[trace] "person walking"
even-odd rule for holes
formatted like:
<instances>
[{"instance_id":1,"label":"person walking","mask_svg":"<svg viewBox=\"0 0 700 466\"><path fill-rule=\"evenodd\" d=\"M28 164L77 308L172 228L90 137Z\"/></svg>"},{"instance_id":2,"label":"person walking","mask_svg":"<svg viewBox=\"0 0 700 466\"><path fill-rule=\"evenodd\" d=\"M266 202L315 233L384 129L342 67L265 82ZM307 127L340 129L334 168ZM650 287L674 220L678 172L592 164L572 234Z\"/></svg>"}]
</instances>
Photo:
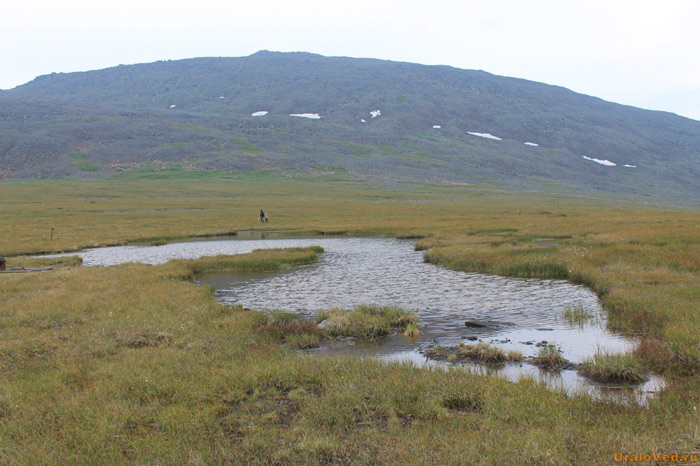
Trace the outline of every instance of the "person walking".
<instances>
[{"instance_id":1,"label":"person walking","mask_svg":"<svg viewBox=\"0 0 700 466\"><path fill-rule=\"evenodd\" d=\"M260 213L260 222L263 223L265 218L265 214L263 210L261 208Z\"/></svg>"}]
</instances>

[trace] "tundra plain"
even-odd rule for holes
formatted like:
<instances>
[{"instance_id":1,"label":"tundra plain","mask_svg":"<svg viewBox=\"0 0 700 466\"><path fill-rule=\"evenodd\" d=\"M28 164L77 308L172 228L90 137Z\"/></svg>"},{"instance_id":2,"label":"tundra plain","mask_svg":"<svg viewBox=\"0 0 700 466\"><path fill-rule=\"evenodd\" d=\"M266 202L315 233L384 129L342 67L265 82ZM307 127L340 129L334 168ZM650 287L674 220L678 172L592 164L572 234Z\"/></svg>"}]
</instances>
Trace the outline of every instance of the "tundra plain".
<instances>
[{"instance_id":1,"label":"tundra plain","mask_svg":"<svg viewBox=\"0 0 700 466\"><path fill-rule=\"evenodd\" d=\"M143 167L142 171L96 181L61 180L5 181L0 183L0 252L9 267L52 265L53 271L0 274L0 463L199 464L379 463L387 464L608 464L618 455L642 453L697 454L700 450L700 213L697 209L644 205L617 198L510 191L495 186L406 184L392 189L342 176L284 177L218 172L193 172ZM155 244L253 229L280 230L287 234L382 235L417 238L428 262L459 270L519 277L561 278L590 287L599 295L612 330L640 337L640 345L627 357L643 370L663 374L668 385L645 406L596 401L585 395L571 397L528 380L514 383L457 370L426 369L347 357L311 358L284 344L285 334L271 330L265 313L217 304L210 288L195 285L191 277L205 270L252 268L274 270L315 260L318 251L260 251L244 256L171 262L160 266L133 264L111 267L80 268L73 259L37 259L28 255L130 243ZM270 224L257 223L260 208L270 214Z\"/></svg>"}]
</instances>

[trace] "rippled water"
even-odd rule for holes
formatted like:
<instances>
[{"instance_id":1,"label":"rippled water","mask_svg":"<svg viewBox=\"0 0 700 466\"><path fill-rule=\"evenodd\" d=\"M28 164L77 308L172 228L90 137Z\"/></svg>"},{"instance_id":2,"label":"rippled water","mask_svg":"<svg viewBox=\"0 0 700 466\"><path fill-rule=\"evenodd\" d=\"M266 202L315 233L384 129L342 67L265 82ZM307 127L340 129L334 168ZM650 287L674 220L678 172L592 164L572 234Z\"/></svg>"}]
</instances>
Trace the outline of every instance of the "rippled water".
<instances>
[{"instance_id":1,"label":"rippled water","mask_svg":"<svg viewBox=\"0 0 700 466\"><path fill-rule=\"evenodd\" d=\"M201 281L215 286L220 301L261 310L283 309L311 317L319 310L334 307L350 308L359 304L395 305L418 312L421 332L418 340L398 342L387 350L394 352L397 345L411 350L418 344L437 340L441 343L457 343L461 337L474 336L484 339L511 339L512 345L527 355L535 352L535 347L520 342L547 340L561 345L568 358L575 362L594 353L598 346L616 350L629 349L631 342L605 331L601 326L572 327L561 315L567 307L582 306L602 319L601 308L596 295L588 289L559 280L524 280L458 272L423 262L423 254L414 250L413 242L391 239L367 238L293 240L293 244L319 244L326 250L318 264L298 268L282 273L255 273L215 274L202 277ZM487 320L503 322L504 328L468 329L465 320ZM286 245L274 240L254 246L276 247Z\"/></svg>"},{"instance_id":2,"label":"rippled water","mask_svg":"<svg viewBox=\"0 0 700 466\"><path fill-rule=\"evenodd\" d=\"M213 285L221 302L262 310L289 310L312 318L319 310L335 307L350 308L359 304L395 305L415 311L419 317L420 334L416 339L397 334L378 343L337 344L325 346L319 352L323 354L350 354L429 365L418 349L429 344L454 344L466 338L477 338L508 350L519 350L527 357L537 353L536 343L543 342L559 345L565 357L573 362L580 362L600 350L620 352L632 349L634 341L606 331L604 315L596 295L588 289L559 280L517 279L459 272L424 263L422 253L414 250L413 242L384 238L309 238L304 239L225 240L176 243L160 246L131 246L95 249L81 252L85 266L118 264L127 262L164 263L171 259L245 253L260 248L277 248L318 245L326 249L317 264L298 267L279 273L239 273L213 274L201 277L201 282ZM562 371L559 375L543 372L528 364L509 366L493 372L513 380L523 375L533 376L550 385L573 391L585 390L603 398L608 390L592 384L572 371ZM561 315L566 309L574 306L583 308L593 315L592 323L581 326L571 324ZM651 392L658 390L662 383L657 377L625 396L642 400ZM466 328L466 320L501 322L498 328ZM472 370L483 373L483 367L471 366Z\"/></svg>"}]
</instances>

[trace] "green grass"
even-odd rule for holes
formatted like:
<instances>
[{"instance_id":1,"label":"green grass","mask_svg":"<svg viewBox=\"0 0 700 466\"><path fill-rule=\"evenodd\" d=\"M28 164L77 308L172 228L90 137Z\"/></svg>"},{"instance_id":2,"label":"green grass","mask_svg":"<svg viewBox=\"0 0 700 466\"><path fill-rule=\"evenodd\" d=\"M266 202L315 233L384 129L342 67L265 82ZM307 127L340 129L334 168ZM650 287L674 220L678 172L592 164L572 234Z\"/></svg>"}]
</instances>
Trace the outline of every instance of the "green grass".
<instances>
[{"instance_id":1,"label":"green grass","mask_svg":"<svg viewBox=\"0 0 700 466\"><path fill-rule=\"evenodd\" d=\"M404 335L408 337L415 337L419 335L420 333L417 323L411 323L406 326L405 332L404 330Z\"/></svg>"},{"instance_id":2,"label":"green grass","mask_svg":"<svg viewBox=\"0 0 700 466\"><path fill-rule=\"evenodd\" d=\"M211 134L211 130L201 125L195 124L185 124L183 125L179 125L180 129L188 130L192 132L197 134L204 135Z\"/></svg>"},{"instance_id":3,"label":"green grass","mask_svg":"<svg viewBox=\"0 0 700 466\"><path fill-rule=\"evenodd\" d=\"M595 401L585 395L569 397L526 379L518 383L456 371L430 370L363 359L299 357L295 348L313 343L304 333L265 331L267 315L215 303L211 289L195 285L189 278L210 265L175 262L159 266L131 265L0 275L0 464L84 463L111 464L230 464L354 462L380 464L608 464L615 452L697 451L700 386L700 327L697 304L700 294L700 211L637 205L596 198L576 199L531 192L527 197L488 187L407 185L386 190L367 181L274 177L274 173L235 174L186 171L187 163L177 166L143 165L112 179L89 182L70 180L0 181L0 252L9 265L22 264L24 253L75 250L93 246L205 235L257 228L260 207L270 212L276 229L300 232L343 231L353 235L394 235L412 231L430 236L419 241L439 265L489 273L520 273L519 263L530 273L553 273L545 268L526 265L534 260L552 264L572 282L584 284L599 295L610 329L641 336L633 354L643 372L652 369L665 375L666 389L644 407ZM531 253L538 238L566 237L557 246Z\"/></svg>"},{"instance_id":4,"label":"green grass","mask_svg":"<svg viewBox=\"0 0 700 466\"><path fill-rule=\"evenodd\" d=\"M496 236L508 235L519 232L518 229L506 228L503 229L479 230L468 233L471 236L485 236L483 235Z\"/></svg>"},{"instance_id":5,"label":"green grass","mask_svg":"<svg viewBox=\"0 0 700 466\"><path fill-rule=\"evenodd\" d=\"M563 356L560 346L549 344L540 348L540 349L535 357L529 361L533 364L548 369L557 369L568 362Z\"/></svg>"},{"instance_id":6,"label":"green grass","mask_svg":"<svg viewBox=\"0 0 700 466\"><path fill-rule=\"evenodd\" d=\"M399 307L391 306L360 305L351 310L339 309L333 309L321 311L317 314L317 323L334 336L349 336L359 338L375 338L388 335L394 331L405 332L409 325L415 325L417 321L416 315Z\"/></svg>"},{"instance_id":7,"label":"green grass","mask_svg":"<svg viewBox=\"0 0 700 466\"><path fill-rule=\"evenodd\" d=\"M378 152L382 154L382 155L391 156L396 156L401 157L405 155L404 153L390 146L386 145L376 145L378 146L374 146Z\"/></svg>"},{"instance_id":8,"label":"green grass","mask_svg":"<svg viewBox=\"0 0 700 466\"><path fill-rule=\"evenodd\" d=\"M415 154L420 157L426 158L435 157L436 154L430 152L418 146L409 144L402 142L398 142L398 145L404 149L408 152Z\"/></svg>"},{"instance_id":9,"label":"green grass","mask_svg":"<svg viewBox=\"0 0 700 466\"><path fill-rule=\"evenodd\" d=\"M259 324L256 329L257 332L273 338L292 349L308 349L318 346L326 337L326 333L312 322L305 320L295 313L282 311L274 311L267 314L263 314L259 316Z\"/></svg>"},{"instance_id":10,"label":"green grass","mask_svg":"<svg viewBox=\"0 0 700 466\"><path fill-rule=\"evenodd\" d=\"M479 343L475 345L465 345L461 350L462 354L469 359L477 361L477 362L494 364L495 363L502 363L507 360L506 353L501 349L486 343Z\"/></svg>"},{"instance_id":11,"label":"green grass","mask_svg":"<svg viewBox=\"0 0 700 466\"><path fill-rule=\"evenodd\" d=\"M88 154L80 152L75 152L69 155L71 160L70 166L79 170L83 172L97 172L101 170L101 165L91 161Z\"/></svg>"},{"instance_id":12,"label":"green grass","mask_svg":"<svg viewBox=\"0 0 700 466\"><path fill-rule=\"evenodd\" d=\"M8 259L6 262L7 267L41 268L50 267L77 267L82 265L82 258L78 256L48 257L17 256Z\"/></svg>"},{"instance_id":13,"label":"green grass","mask_svg":"<svg viewBox=\"0 0 700 466\"><path fill-rule=\"evenodd\" d=\"M319 312L316 321L312 322L304 319L296 313L283 311L274 311L262 317L257 331L272 336L289 347L297 349L306 349L316 347L322 342L335 337L351 337L361 339L373 339L387 335L394 331L404 332L409 336L416 336L418 332L415 315L397 307L384 307L365 305L360 305L349 311L342 309L334 309Z\"/></svg>"},{"instance_id":14,"label":"green grass","mask_svg":"<svg viewBox=\"0 0 700 466\"><path fill-rule=\"evenodd\" d=\"M357 157L369 157L372 153L372 149L370 146L354 143L347 141L336 141L339 143L349 148L353 153Z\"/></svg>"},{"instance_id":15,"label":"green grass","mask_svg":"<svg viewBox=\"0 0 700 466\"><path fill-rule=\"evenodd\" d=\"M425 251L424 258L426 262L461 270L467 270L475 272L521 278L539 278L564 279L568 277L567 265L563 262L552 260L546 257L521 257L510 259L499 257L492 260L482 257L463 257L459 258L447 256L436 250Z\"/></svg>"},{"instance_id":16,"label":"green grass","mask_svg":"<svg viewBox=\"0 0 700 466\"><path fill-rule=\"evenodd\" d=\"M582 325L592 320L595 316L594 314L586 309L581 305L577 305L565 309L562 315L569 323L571 325Z\"/></svg>"},{"instance_id":17,"label":"green grass","mask_svg":"<svg viewBox=\"0 0 700 466\"><path fill-rule=\"evenodd\" d=\"M439 346L428 348L425 352L426 357L441 360L445 359L451 362L457 362L466 360L477 363L483 364L496 365L503 364L507 362L521 362L524 358L522 353L515 351L506 352L498 347L482 342L475 344L467 344L461 343L451 347Z\"/></svg>"},{"instance_id":18,"label":"green grass","mask_svg":"<svg viewBox=\"0 0 700 466\"><path fill-rule=\"evenodd\" d=\"M118 182L161 181L176 180L198 182L228 180L236 179L237 175L233 172L225 171L216 171L199 168L194 164L187 162L177 162L173 163L141 163L130 165L124 165L121 170L115 173L112 178Z\"/></svg>"},{"instance_id":19,"label":"green grass","mask_svg":"<svg viewBox=\"0 0 700 466\"><path fill-rule=\"evenodd\" d=\"M254 156L262 154L264 151L258 146L252 143L244 138L237 137L233 138L233 137L228 139L236 145L242 154L248 156Z\"/></svg>"},{"instance_id":20,"label":"green grass","mask_svg":"<svg viewBox=\"0 0 700 466\"><path fill-rule=\"evenodd\" d=\"M648 379L640 364L632 353L618 354L603 352L599 352L592 357L587 359L583 362L579 372L584 375L596 381L601 382L631 384L638 384Z\"/></svg>"},{"instance_id":21,"label":"green grass","mask_svg":"<svg viewBox=\"0 0 700 466\"><path fill-rule=\"evenodd\" d=\"M315 262L319 254L323 252L323 248L316 246L306 248L296 248L274 249L255 250L251 253L232 256L223 255L211 257L207 257L186 261L187 268L194 274L203 274L213 272L221 272L245 270L274 272L293 266L309 264Z\"/></svg>"}]
</instances>

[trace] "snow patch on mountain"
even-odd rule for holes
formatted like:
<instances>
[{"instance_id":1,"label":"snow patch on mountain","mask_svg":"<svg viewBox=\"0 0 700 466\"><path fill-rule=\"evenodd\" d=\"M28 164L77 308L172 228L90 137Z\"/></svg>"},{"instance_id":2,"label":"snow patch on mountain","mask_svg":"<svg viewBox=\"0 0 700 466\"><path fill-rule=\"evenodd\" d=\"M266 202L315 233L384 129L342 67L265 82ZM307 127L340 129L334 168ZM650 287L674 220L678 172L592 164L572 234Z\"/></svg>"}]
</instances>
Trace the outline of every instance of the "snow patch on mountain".
<instances>
[{"instance_id":1,"label":"snow patch on mountain","mask_svg":"<svg viewBox=\"0 0 700 466\"><path fill-rule=\"evenodd\" d=\"M495 140L502 140L502 139L489 133L488 133L468 132L468 134L479 137Z\"/></svg>"},{"instance_id":2,"label":"snow patch on mountain","mask_svg":"<svg viewBox=\"0 0 700 466\"><path fill-rule=\"evenodd\" d=\"M604 160L593 158L592 158L585 156L581 156L585 159L606 166L616 166L617 164L608 160Z\"/></svg>"},{"instance_id":3,"label":"snow patch on mountain","mask_svg":"<svg viewBox=\"0 0 700 466\"><path fill-rule=\"evenodd\" d=\"M298 117L317 120L323 118L317 113L303 113L299 114L290 114L290 116L294 117Z\"/></svg>"}]
</instances>

